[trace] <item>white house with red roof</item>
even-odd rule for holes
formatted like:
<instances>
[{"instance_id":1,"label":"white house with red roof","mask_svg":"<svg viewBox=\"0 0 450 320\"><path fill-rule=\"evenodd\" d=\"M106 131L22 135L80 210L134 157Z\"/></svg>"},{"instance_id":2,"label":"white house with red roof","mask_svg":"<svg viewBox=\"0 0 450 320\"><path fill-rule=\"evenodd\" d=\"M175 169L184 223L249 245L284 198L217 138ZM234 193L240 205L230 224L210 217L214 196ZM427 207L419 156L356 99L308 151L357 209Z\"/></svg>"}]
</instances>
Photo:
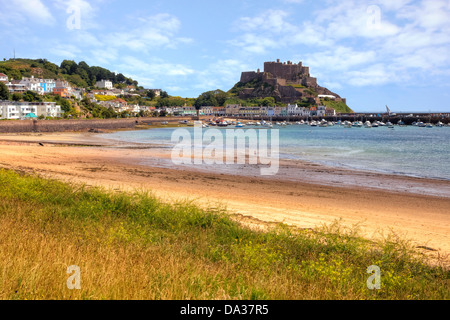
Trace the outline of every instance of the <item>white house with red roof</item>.
<instances>
[{"instance_id":1,"label":"white house with red roof","mask_svg":"<svg viewBox=\"0 0 450 320\"><path fill-rule=\"evenodd\" d=\"M8 76L2 73L0 73L0 82L2 82L6 84L7 82L8 84L9 79L8 81Z\"/></svg>"}]
</instances>

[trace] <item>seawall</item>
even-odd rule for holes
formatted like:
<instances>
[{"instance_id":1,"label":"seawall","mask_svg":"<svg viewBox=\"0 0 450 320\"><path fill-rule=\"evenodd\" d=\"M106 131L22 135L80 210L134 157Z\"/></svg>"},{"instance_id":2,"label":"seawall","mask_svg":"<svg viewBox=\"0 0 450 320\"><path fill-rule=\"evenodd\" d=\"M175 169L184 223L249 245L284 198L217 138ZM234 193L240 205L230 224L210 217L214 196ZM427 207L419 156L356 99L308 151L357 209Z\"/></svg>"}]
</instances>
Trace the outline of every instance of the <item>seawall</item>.
<instances>
[{"instance_id":1,"label":"seawall","mask_svg":"<svg viewBox=\"0 0 450 320\"><path fill-rule=\"evenodd\" d=\"M0 121L0 133L15 133L38 132L53 132L76 131L102 130L127 129L133 129L138 124L135 119L99 119L89 120L18 120Z\"/></svg>"},{"instance_id":2,"label":"seawall","mask_svg":"<svg viewBox=\"0 0 450 320\"><path fill-rule=\"evenodd\" d=\"M4 120L0 121L0 133L17 133L40 132L90 131L101 130L134 129L138 125L159 125L163 122L167 122L173 124L177 123L182 120L187 120L192 121L192 117L152 117L144 118L113 119L99 119L67 120ZM201 119L205 121L208 117L202 115Z\"/></svg>"}]
</instances>

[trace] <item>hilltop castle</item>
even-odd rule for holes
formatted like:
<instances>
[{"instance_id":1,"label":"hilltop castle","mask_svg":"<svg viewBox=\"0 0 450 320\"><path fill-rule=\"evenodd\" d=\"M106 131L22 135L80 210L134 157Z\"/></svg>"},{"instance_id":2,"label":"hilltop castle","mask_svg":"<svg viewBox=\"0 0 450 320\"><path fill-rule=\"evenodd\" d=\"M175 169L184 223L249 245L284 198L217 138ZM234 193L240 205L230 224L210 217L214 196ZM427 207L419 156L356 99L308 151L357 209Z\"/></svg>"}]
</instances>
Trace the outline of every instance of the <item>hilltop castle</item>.
<instances>
[{"instance_id":1,"label":"hilltop castle","mask_svg":"<svg viewBox=\"0 0 450 320\"><path fill-rule=\"evenodd\" d=\"M282 64L278 58L276 62L264 62L264 71L262 74L259 69L255 72L243 72L241 76L241 82L246 83L256 79L266 82L275 87L277 83L282 86L290 85L299 85L307 87L317 87L317 79L310 76L309 67L302 66L302 61L297 64L288 61L283 63Z\"/></svg>"},{"instance_id":2,"label":"hilltop castle","mask_svg":"<svg viewBox=\"0 0 450 320\"><path fill-rule=\"evenodd\" d=\"M264 62L264 72L258 71L242 72L240 82L245 85L251 81L258 84L263 84L263 86L251 88L244 88L240 93L240 98L244 99L248 98L274 96L279 102L288 103L303 98L314 99L318 102L320 95L334 96L337 101L347 102L338 95L323 87L320 87L317 83L317 79L310 75L309 67L303 66L301 61L297 64L290 61L285 62L281 62L278 58L276 62ZM267 83L271 87L267 89ZM311 94L311 90L317 94Z\"/></svg>"}]
</instances>

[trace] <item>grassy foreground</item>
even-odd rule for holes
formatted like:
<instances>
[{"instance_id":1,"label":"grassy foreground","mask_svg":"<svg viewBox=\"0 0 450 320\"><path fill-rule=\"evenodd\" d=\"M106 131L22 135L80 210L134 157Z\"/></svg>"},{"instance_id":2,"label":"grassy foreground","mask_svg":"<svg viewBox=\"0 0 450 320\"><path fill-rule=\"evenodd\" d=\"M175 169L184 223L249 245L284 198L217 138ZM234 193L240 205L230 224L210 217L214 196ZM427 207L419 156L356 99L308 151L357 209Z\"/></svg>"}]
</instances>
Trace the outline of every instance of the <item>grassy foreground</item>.
<instances>
[{"instance_id":1,"label":"grassy foreground","mask_svg":"<svg viewBox=\"0 0 450 320\"><path fill-rule=\"evenodd\" d=\"M367 241L336 225L314 231L292 229L281 225L268 232L258 232L242 227L227 216L225 211L220 209L203 210L190 203L177 203L167 204L144 192L137 192L133 194L116 193L0 170L0 299L257 299L450 299L449 270L428 266L423 257L415 253L407 243L391 237L377 243ZM381 290L368 290L366 283L370 275L365 271L371 264L381 267ZM78 265L81 271L81 290L67 289L67 266Z\"/></svg>"}]
</instances>

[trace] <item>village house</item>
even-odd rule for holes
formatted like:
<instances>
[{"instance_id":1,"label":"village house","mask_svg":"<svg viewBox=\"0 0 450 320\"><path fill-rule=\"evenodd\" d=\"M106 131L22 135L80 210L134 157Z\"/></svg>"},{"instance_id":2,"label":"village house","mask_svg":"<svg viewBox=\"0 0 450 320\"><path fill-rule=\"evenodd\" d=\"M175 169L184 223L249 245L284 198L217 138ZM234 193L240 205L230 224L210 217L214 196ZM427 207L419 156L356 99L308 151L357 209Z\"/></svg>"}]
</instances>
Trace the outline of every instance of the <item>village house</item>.
<instances>
[{"instance_id":1,"label":"village house","mask_svg":"<svg viewBox=\"0 0 450 320\"><path fill-rule=\"evenodd\" d=\"M256 118L261 116L261 111L260 107L243 107L239 109L239 116L242 117L252 117L250 118L256 117Z\"/></svg>"},{"instance_id":2,"label":"village house","mask_svg":"<svg viewBox=\"0 0 450 320\"><path fill-rule=\"evenodd\" d=\"M0 73L0 82L4 83L4 84L8 83L8 76L2 73Z\"/></svg>"},{"instance_id":3,"label":"village house","mask_svg":"<svg viewBox=\"0 0 450 320\"><path fill-rule=\"evenodd\" d=\"M327 107L325 110L325 116L328 117L336 116L336 112L335 109Z\"/></svg>"},{"instance_id":4,"label":"village house","mask_svg":"<svg viewBox=\"0 0 450 320\"><path fill-rule=\"evenodd\" d=\"M99 88L108 89L113 89L113 85L112 81L106 80L100 80L102 81L97 81L95 86Z\"/></svg>"},{"instance_id":5,"label":"village house","mask_svg":"<svg viewBox=\"0 0 450 320\"><path fill-rule=\"evenodd\" d=\"M239 116L239 111L242 107L241 105L237 104L231 104L227 105L226 104L225 110L226 108L226 116Z\"/></svg>"},{"instance_id":6,"label":"village house","mask_svg":"<svg viewBox=\"0 0 450 320\"><path fill-rule=\"evenodd\" d=\"M6 85L8 89L11 94L18 93L24 93L28 90L26 86L27 85L22 84L20 80L13 80L6 84Z\"/></svg>"},{"instance_id":7,"label":"village house","mask_svg":"<svg viewBox=\"0 0 450 320\"><path fill-rule=\"evenodd\" d=\"M155 97L160 97L161 95L162 90L160 89L149 89L155 93Z\"/></svg>"},{"instance_id":8,"label":"village house","mask_svg":"<svg viewBox=\"0 0 450 320\"><path fill-rule=\"evenodd\" d=\"M297 104L293 105L289 104L287 108L288 115L291 116L301 116L302 111L301 108L299 108Z\"/></svg>"},{"instance_id":9,"label":"village house","mask_svg":"<svg viewBox=\"0 0 450 320\"><path fill-rule=\"evenodd\" d=\"M214 117L222 117L226 116L226 108L224 107L212 107L212 113Z\"/></svg>"},{"instance_id":10,"label":"village house","mask_svg":"<svg viewBox=\"0 0 450 320\"><path fill-rule=\"evenodd\" d=\"M85 93L85 89L83 88L72 88L72 93L71 91L72 97L73 95L76 99L81 100L82 100Z\"/></svg>"},{"instance_id":11,"label":"village house","mask_svg":"<svg viewBox=\"0 0 450 320\"><path fill-rule=\"evenodd\" d=\"M305 117L310 117L311 115L311 110L308 108L303 107L301 108L301 112L300 116Z\"/></svg>"},{"instance_id":12,"label":"village house","mask_svg":"<svg viewBox=\"0 0 450 320\"><path fill-rule=\"evenodd\" d=\"M124 93L129 93L137 91L136 90L135 86L130 86L130 85L126 87L124 91L126 92Z\"/></svg>"},{"instance_id":13,"label":"village house","mask_svg":"<svg viewBox=\"0 0 450 320\"><path fill-rule=\"evenodd\" d=\"M150 113L155 111L156 109L155 107L145 106L139 106L140 111L145 112L146 112Z\"/></svg>"},{"instance_id":14,"label":"village house","mask_svg":"<svg viewBox=\"0 0 450 320\"><path fill-rule=\"evenodd\" d=\"M183 116L195 116L197 115L197 111L195 107L189 106L184 106L186 107L182 107L183 112Z\"/></svg>"},{"instance_id":15,"label":"village house","mask_svg":"<svg viewBox=\"0 0 450 320\"><path fill-rule=\"evenodd\" d=\"M41 95L42 95L46 92L45 91L44 87L41 86L41 79L34 78L34 76L33 76L30 78L24 77L19 83L24 85L25 86L27 90L33 91Z\"/></svg>"},{"instance_id":16,"label":"village house","mask_svg":"<svg viewBox=\"0 0 450 320\"><path fill-rule=\"evenodd\" d=\"M70 98L72 94L72 89L67 81L57 80L55 84L55 88L53 88L53 94L61 96L63 98Z\"/></svg>"},{"instance_id":17,"label":"village house","mask_svg":"<svg viewBox=\"0 0 450 320\"><path fill-rule=\"evenodd\" d=\"M200 112L201 115L205 115L209 116L213 115L213 107L211 106L203 106L200 111Z\"/></svg>"},{"instance_id":18,"label":"village house","mask_svg":"<svg viewBox=\"0 0 450 320\"><path fill-rule=\"evenodd\" d=\"M39 79L40 84L43 89L44 87L44 93L53 93L53 90L56 86L56 81L53 79Z\"/></svg>"},{"instance_id":19,"label":"village house","mask_svg":"<svg viewBox=\"0 0 450 320\"><path fill-rule=\"evenodd\" d=\"M108 108L112 107L115 111L120 113L124 111L128 111L129 110L128 105L126 101L120 98L118 98L113 100L107 101L100 101L99 104L107 108Z\"/></svg>"},{"instance_id":20,"label":"village house","mask_svg":"<svg viewBox=\"0 0 450 320\"><path fill-rule=\"evenodd\" d=\"M17 119L36 118L42 116L46 118L49 117L57 118L62 117L64 112L61 110L61 106L58 105L54 102L22 102L4 101L0 101L0 119L19 120Z\"/></svg>"},{"instance_id":21,"label":"village house","mask_svg":"<svg viewBox=\"0 0 450 320\"><path fill-rule=\"evenodd\" d=\"M320 117L321 117L325 116L326 106L320 105L317 108L317 110L316 115Z\"/></svg>"}]
</instances>

